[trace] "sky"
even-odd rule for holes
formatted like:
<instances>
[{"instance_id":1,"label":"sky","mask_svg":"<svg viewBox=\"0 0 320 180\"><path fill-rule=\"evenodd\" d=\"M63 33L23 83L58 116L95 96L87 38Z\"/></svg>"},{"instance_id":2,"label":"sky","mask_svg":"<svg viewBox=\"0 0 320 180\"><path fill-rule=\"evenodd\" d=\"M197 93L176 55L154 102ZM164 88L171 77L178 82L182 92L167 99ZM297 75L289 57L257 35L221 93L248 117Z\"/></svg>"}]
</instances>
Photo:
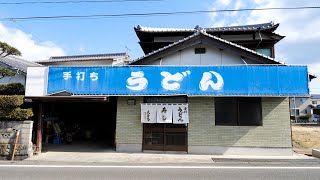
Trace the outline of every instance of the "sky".
<instances>
[{"instance_id":1,"label":"sky","mask_svg":"<svg viewBox=\"0 0 320 180\"><path fill-rule=\"evenodd\" d=\"M193 28L198 25L202 27L215 27L273 22L281 24L275 32L286 37L275 46L276 59L289 64L308 65L309 72L319 77L310 83L310 92L320 94L320 42L320 9L304 9L302 10L280 10L260 11L205 13L182 15L170 15L135 17L126 17L83 19L51 20L0 21L0 41L4 41L17 48L22 52L23 58L32 61L44 60L52 56L110 53L127 52L132 59L144 56L133 28L138 25L152 27L162 27ZM35 1L35 0L0 0L0 13L0 18L6 18L40 16L78 15L139 13L210 10L249 8L290 7L307 6L320 6L320 2L312 0L230 0L167 0L97 3L44 4L5 5L1 3ZM38 1L65 1L67 0L36 0Z\"/></svg>"}]
</instances>

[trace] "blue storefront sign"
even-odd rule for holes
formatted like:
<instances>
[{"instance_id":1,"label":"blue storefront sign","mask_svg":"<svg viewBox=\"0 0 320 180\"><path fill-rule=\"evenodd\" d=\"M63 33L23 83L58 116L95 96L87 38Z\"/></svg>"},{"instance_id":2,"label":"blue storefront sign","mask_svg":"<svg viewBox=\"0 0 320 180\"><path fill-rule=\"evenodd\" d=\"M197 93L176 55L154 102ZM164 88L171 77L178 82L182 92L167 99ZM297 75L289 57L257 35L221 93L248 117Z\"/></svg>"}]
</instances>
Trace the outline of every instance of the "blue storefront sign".
<instances>
[{"instance_id":1,"label":"blue storefront sign","mask_svg":"<svg viewBox=\"0 0 320 180\"><path fill-rule=\"evenodd\" d=\"M188 95L211 96L306 96L309 94L308 83L308 74L306 66L250 66L245 66L130 66L96 67L50 67L48 77L48 94L66 91L73 94L96 95L166 95Z\"/></svg>"}]
</instances>

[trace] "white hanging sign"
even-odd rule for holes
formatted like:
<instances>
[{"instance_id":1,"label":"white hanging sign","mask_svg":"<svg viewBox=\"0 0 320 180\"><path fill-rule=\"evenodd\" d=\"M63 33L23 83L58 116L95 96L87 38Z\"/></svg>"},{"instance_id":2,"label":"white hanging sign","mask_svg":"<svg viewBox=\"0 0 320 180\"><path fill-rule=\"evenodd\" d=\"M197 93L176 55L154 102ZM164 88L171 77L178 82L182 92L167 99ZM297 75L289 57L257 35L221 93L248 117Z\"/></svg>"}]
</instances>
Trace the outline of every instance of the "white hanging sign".
<instances>
[{"instance_id":1,"label":"white hanging sign","mask_svg":"<svg viewBox=\"0 0 320 180\"><path fill-rule=\"evenodd\" d=\"M157 123L172 123L172 105L167 105L163 104L165 105L157 105Z\"/></svg>"},{"instance_id":2,"label":"white hanging sign","mask_svg":"<svg viewBox=\"0 0 320 180\"><path fill-rule=\"evenodd\" d=\"M156 110L157 106L155 105L151 105L141 104L141 123L156 123L156 114L157 108Z\"/></svg>"},{"instance_id":3,"label":"white hanging sign","mask_svg":"<svg viewBox=\"0 0 320 180\"><path fill-rule=\"evenodd\" d=\"M167 123L180 124L184 124L189 123L188 106L188 104L141 104L141 123Z\"/></svg>"},{"instance_id":4,"label":"white hanging sign","mask_svg":"<svg viewBox=\"0 0 320 180\"><path fill-rule=\"evenodd\" d=\"M180 105L176 105L172 106L173 114L173 124L182 124L189 123L188 108L188 104L182 104Z\"/></svg>"}]
</instances>

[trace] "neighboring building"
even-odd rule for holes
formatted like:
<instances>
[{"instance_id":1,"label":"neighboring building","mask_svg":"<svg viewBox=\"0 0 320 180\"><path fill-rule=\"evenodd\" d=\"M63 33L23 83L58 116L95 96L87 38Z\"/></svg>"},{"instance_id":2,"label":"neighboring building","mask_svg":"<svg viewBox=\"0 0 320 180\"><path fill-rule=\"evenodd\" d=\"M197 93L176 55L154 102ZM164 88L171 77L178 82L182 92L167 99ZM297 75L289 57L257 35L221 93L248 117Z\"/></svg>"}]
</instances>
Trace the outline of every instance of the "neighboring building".
<instances>
[{"instance_id":1,"label":"neighboring building","mask_svg":"<svg viewBox=\"0 0 320 180\"><path fill-rule=\"evenodd\" d=\"M290 100L290 115L292 120L296 120L297 122L302 121L298 118L300 117L309 115L310 117L308 121L310 122L314 121L313 122L317 121L318 115L314 114L313 109L316 108L320 108L320 95L313 94L309 97L291 97Z\"/></svg>"},{"instance_id":2,"label":"neighboring building","mask_svg":"<svg viewBox=\"0 0 320 180\"><path fill-rule=\"evenodd\" d=\"M110 54L99 54L85 55L65 56L57 56L51 57L47 60L38 61L37 63L41 64L45 66L102 66L111 65L109 66L118 65L125 65L129 63L130 59L130 58L127 53L114 53Z\"/></svg>"},{"instance_id":3,"label":"neighboring building","mask_svg":"<svg viewBox=\"0 0 320 180\"><path fill-rule=\"evenodd\" d=\"M311 107L312 109L310 98L308 97L293 97L291 98L290 99L290 116L293 116L298 118L300 116L304 116L310 114L311 114Z\"/></svg>"},{"instance_id":4,"label":"neighboring building","mask_svg":"<svg viewBox=\"0 0 320 180\"><path fill-rule=\"evenodd\" d=\"M315 94L311 95L310 99L312 108L311 111L312 116L311 119L312 117L311 121L320 123L320 95L318 94Z\"/></svg>"},{"instance_id":5,"label":"neighboring building","mask_svg":"<svg viewBox=\"0 0 320 180\"><path fill-rule=\"evenodd\" d=\"M29 67L35 67L42 66L40 64L28 61L16 56L8 56L6 57L0 57L0 67L12 69L16 71L17 72L15 76L3 77L5 78L0 79L0 84L14 83L15 82L25 85L27 69Z\"/></svg>"},{"instance_id":6,"label":"neighboring building","mask_svg":"<svg viewBox=\"0 0 320 180\"><path fill-rule=\"evenodd\" d=\"M284 37L273 33L279 24L267 23L255 25L218 28L204 28L198 27L192 29L156 28L146 28L139 26L135 29L140 40L141 47L147 55L130 62L128 66L86 67L79 67L75 66L65 67L33 68L28 75L26 95L26 99L31 99L38 107L35 114L38 125L38 138L37 147L41 150L42 127L43 117L66 123L77 121L87 127L93 128L98 137L109 138L119 152L138 152L151 150L172 151L181 151L198 154L271 155L292 155L291 129L288 97L295 96L305 97L309 96L308 85L308 75L306 66L287 66L274 59L274 45ZM267 55L256 52L261 48L270 50L263 50Z\"/></svg>"},{"instance_id":7,"label":"neighboring building","mask_svg":"<svg viewBox=\"0 0 320 180\"><path fill-rule=\"evenodd\" d=\"M311 104L313 107L318 107L320 104L320 94L311 94L310 98Z\"/></svg>"}]
</instances>

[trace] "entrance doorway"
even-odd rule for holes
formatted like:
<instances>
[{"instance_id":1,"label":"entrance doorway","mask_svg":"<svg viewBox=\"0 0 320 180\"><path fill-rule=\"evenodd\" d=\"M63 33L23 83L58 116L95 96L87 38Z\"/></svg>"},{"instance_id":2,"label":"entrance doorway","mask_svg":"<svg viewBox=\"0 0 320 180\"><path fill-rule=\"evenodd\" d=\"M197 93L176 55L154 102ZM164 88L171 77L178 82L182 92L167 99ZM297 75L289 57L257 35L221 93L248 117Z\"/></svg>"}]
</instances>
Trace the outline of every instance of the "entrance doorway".
<instances>
[{"instance_id":1,"label":"entrance doorway","mask_svg":"<svg viewBox=\"0 0 320 180\"><path fill-rule=\"evenodd\" d=\"M188 131L187 124L179 124L163 123L165 124L159 123L152 124L143 124L143 150L147 150L170 151L188 151L187 140L188 135ZM145 97L144 103L187 103L187 96L171 96L169 97Z\"/></svg>"},{"instance_id":2,"label":"entrance doorway","mask_svg":"<svg viewBox=\"0 0 320 180\"><path fill-rule=\"evenodd\" d=\"M54 100L53 98L49 100L51 102L43 102L43 115L42 119L43 123L42 132L42 149L43 151L88 152L97 152L114 150L116 123L117 97L108 97L108 100L104 101L99 100L82 100L74 99L70 100L64 99Z\"/></svg>"},{"instance_id":3,"label":"entrance doorway","mask_svg":"<svg viewBox=\"0 0 320 180\"><path fill-rule=\"evenodd\" d=\"M144 124L143 131L144 131L143 135L144 139L143 149L146 150L151 150L172 151L187 151L187 126L183 124Z\"/></svg>"}]
</instances>

